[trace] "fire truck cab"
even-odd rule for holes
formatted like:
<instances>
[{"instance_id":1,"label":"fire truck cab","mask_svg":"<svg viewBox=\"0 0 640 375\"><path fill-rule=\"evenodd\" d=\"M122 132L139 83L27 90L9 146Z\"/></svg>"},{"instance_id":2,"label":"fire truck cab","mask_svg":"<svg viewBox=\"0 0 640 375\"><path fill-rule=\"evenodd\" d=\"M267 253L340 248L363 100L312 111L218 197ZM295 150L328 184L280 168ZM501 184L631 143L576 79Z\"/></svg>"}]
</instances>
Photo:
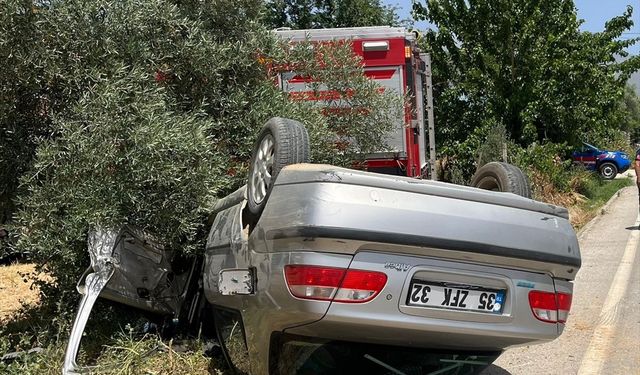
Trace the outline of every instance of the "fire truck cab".
<instances>
[{"instance_id":1,"label":"fire truck cab","mask_svg":"<svg viewBox=\"0 0 640 375\"><path fill-rule=\"evenodd\" d=\"M428 54L421 53L416 44L417 35L403 28L383 26L381 27L367 27L301 30L278 29L273 32L280 38L294 42L308 40L312 42L347 40L351 42L354 53L362 58L366 75L377 82L386 90L390 90L409 99L403 114L394 121L393 128L386 140L388 150L366 155L366 167L368 171L389 174L423 178L437 179L435 171L435 148L431 88L430 59ZM293 96L307 100L319 100L317 96L303 94L313 91L307 80L299 79L295 72L279 72L277 79L277 83L281 89ZM428 104L425 111L424 98ZM425 126L425 116L429 125Z\"/></svg>"}]
</instances>

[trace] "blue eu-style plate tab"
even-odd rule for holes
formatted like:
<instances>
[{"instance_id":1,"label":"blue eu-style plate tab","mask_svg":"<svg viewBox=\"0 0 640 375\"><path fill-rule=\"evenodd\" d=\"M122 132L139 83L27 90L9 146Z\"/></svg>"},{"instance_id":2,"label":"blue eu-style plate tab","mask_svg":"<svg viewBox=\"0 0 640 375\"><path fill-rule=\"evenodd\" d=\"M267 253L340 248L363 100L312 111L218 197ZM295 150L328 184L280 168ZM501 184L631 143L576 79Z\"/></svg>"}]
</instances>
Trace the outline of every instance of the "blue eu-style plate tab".
<instances>
[{"instance_id":1,"label":"blue eu-style plate tab","mask_svg":"<svg viewBox=\"0 0 640 375\"><path fill-rule=\"evenodd\" d=\"M503 308L504 298L504 293L502 292L500 292L496 294L496 299L494 305L493 312L495 313L499 313L501 312Z\"/></svg>"}]
</instances>

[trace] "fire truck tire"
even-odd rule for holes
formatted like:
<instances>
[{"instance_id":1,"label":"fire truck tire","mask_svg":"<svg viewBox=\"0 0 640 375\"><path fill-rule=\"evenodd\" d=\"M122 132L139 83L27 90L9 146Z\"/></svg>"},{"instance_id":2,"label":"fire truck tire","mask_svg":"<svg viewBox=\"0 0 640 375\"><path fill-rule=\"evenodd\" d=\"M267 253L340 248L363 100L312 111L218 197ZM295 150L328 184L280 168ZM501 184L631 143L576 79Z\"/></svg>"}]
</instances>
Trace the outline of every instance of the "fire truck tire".
<instances>
[{"instance_id":1,"label":"fire truck tire","mask_svg":"<svg viewBox=\"0 0 640 375\"><path fill-rule=\"evenodd\" d=\"M310 148L308 134L304 125L297 121L279 117L275 117L268 120L259 135L254 145L250 165L247 187L247 196L248 202L247 207L250 213L257 218L262 212L267 202L274 183L281 169L289 164L306 163L310 161Z\"/></svg>"},{"instance_id":2,"label":"fire truck tire","mask_svg":"<svg viewBox=\"0 0 640 375\"><path fill-rule=\"evenodd\" d=\"M491 162L484 165L476 171L471 182L471 186L482 189L503 192L510 192L527 198L531 198L531 188L527 178L520 168L510 164L502 162Z\"/></svg>"}]
</instances>

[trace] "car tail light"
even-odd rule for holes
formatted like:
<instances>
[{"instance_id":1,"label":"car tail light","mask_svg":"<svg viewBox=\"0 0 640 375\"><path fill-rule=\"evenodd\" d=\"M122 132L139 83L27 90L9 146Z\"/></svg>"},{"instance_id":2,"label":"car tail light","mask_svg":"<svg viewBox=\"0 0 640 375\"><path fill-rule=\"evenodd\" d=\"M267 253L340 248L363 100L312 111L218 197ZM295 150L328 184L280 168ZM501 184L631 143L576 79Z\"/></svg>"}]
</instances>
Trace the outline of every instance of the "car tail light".
<instances>
[{"instance_id":1,"label":"car tail light","mask_svg":"<svg viewBox=\"0 0 640 375\"><path fill-rule=\"evenodd\" d=\"M293 295L300 298L324 300L332 300L344 276L345 270L340 268L323 267L315 266L287 265L285 268L285 275L288 286Z\"/></svg>"},{"instance_id":2,"label":"car tail light","mask_svg":"<svg viewBox=\"0 0 640 375\"><path fill-rule=\"evenodd\" d=\"M365 302L372 299L382 290L386 283L387 279L386 274L378 272L358 270L353 270L349 269L346 273L345 277L333 301L352 303Z\"/></svg>"},{"instance_id":3,"label":"car tail light","mask_svg":"<svg viewBox=\"0 0 640 375\"><path fill-rule=\"evenodd\" d=\"M557 293L558 313L558 323L566 323L567 319L571 306L572 300L572 295L564 293Z\"/></svg>"},{"instance_id":4,"label":"car tail light","mask_svg":"<svg viewBox=\"0 0 640 375\"><path fill-rule=\"evenodd\" d=\"M370 301L378 295L385 285L387 280L386 274L379 272L318 266L296 265L286 265L285 270L285 277L289 289L294 296L299 298L332 301L348 303L360 303Z\"/></svg>"},{"instance_id":5,"label":"car tail light","mask_svg":"<svg viewBox=\"0 0 640 375\"><path fill-rule=\"evenodd\" d=\"M539 320L552 323L565 323L571 306L572 294L537 291L531 291L529 294L529 300L530 306L535 317Z\"/></svg>"}]
</instances>

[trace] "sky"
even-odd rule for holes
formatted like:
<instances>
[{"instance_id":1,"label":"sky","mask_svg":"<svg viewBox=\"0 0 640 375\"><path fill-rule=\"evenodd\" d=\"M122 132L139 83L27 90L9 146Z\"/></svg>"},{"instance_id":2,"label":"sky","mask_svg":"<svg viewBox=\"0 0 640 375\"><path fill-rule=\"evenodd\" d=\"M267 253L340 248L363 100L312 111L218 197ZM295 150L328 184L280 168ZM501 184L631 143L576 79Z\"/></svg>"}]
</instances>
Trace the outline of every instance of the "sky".
<instances>
[{"instance_id":1,"label":"sky","mask_svg":"<svg viewBox=\"0 0 640 375\"><path fill-rule=\"evenodd\" d=\"M606 21L623 13L628 5L632 5L634 9L633 20L635 24L629 32L630 34L623 35L623 38L640 37L640 0L574 0L578 13L578 18L585 20L581 27L582 30L594 32L602 31ZM410 17L410 13L412 0L383 0L384 4L397 6L399 15L401 19ZM640 42L639 42L628 51L632 54L640 54ZM417 28L425 28L428 24L421 22L416 24ZM420 0L423 4L428 0Z\"/></svg>"}]
</instances>

